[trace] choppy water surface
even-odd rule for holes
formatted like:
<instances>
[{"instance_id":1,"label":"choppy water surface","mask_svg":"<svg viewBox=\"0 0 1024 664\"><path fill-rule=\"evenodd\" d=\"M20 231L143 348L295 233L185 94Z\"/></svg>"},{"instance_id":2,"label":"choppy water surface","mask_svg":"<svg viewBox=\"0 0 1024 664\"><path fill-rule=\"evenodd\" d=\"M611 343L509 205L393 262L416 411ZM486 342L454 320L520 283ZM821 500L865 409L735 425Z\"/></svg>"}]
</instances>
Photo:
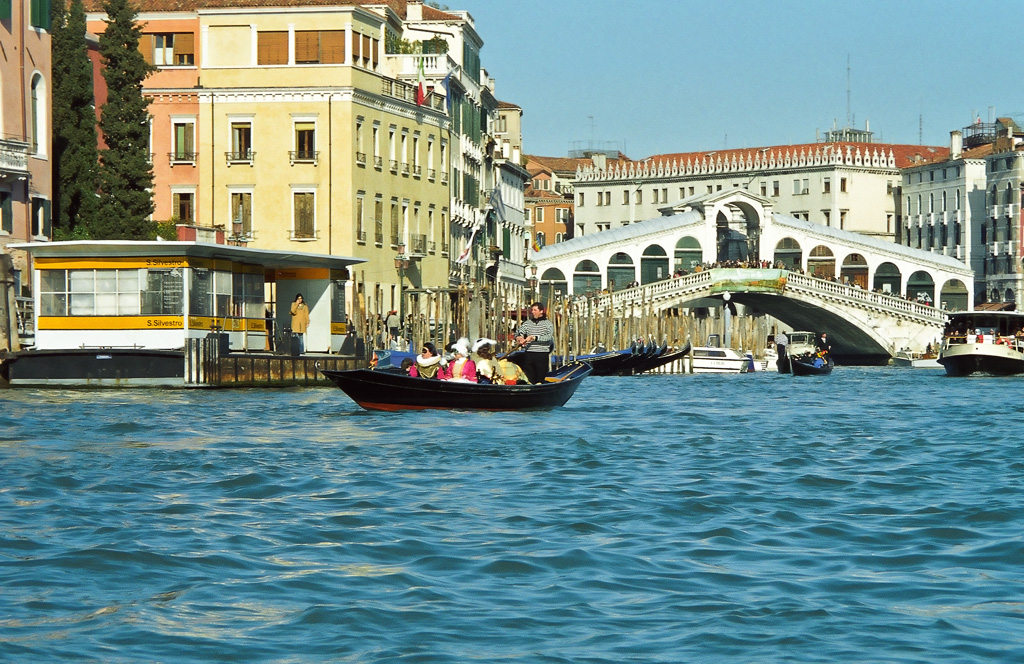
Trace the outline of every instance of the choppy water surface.
<instances>
[{"instance_id":1,"label":"choppy water surface","mask_svg":"<svg viewBox=\"0 0 1024 664\"><path fill-rule=\"evenodd\" d=\"M10 391L0 397L0 661L191 662L741 662L1024 662L1024 399L1024 379L946 379L941 371L840 368L829 378L797 378L776 375L589 378L565 408L545 413L373 413L362 411L334 388L275 391Z\"/></svg>"}]
</instances>

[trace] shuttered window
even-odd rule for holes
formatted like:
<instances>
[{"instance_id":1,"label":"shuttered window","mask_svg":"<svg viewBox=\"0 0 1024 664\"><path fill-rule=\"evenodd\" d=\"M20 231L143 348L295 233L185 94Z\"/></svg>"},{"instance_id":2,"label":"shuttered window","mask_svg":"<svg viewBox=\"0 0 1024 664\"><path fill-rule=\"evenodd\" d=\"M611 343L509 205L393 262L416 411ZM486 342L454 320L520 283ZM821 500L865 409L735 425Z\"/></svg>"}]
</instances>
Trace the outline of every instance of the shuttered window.
<instances>
[{"instance_id":1,"label":"shuttered window","mask_svg":"<svg viewBox=\"0 0 1024 664\"><path fill-rule=\"evenodd\" d=\"M190 33L179 33L174 35L173 44L173 64L177 66L185 66L194 65L194 34Z\"/></svg>"},{"instance_id":2,"label":"shuttered window","mask_svg":"<svg viewBox=\"0 0 1024 664\"><path fill-rule=\"evenodd\" d=\"M288 64L288 33L284 31L276 31L272 32L262 31L258 33L257 44L257 61L258 65L277 65Z\"/></svg>"},{"instance_id":3,"label":"shuttered window","mask_svg":"<svg viewBox=\"0 0 1024 664\"><path fill-rule=\"evenodd\" d=\"M300 64L320 63L331 64L339 64L344 62L344 31L295 31L295 63Z\"/></svg>"},{"instance_id":4,"label":"shuttered window","mask_svg":"<svg viewBox=\"0 0 1024 664\"><path fill-rule=\"evenodd\" d=\"M294 196L294 238L314 238L314 193L310 192L296 192Z\"/></svg>"},{"instance_id":5,"label":"shuttered window","mask_svg":"<svg viewBox=\"0 0 1024 664\"><path fill-rule=\"evenodd\" d=\"M318 63L320 59L319 31L295 31L295 61L297 64Z\"/></svg>"},{"instance_id":6,"label":"shuttered window","mask_svg":"<svg viewBox=\"0 0 1024 664\"><path fill-rule=\"evenodd\" d=\"M345 60L345 52L344 31L320 31L320 49L321 47L320 62L327 64L342 64Z\"/></svg>"}]
</instances>

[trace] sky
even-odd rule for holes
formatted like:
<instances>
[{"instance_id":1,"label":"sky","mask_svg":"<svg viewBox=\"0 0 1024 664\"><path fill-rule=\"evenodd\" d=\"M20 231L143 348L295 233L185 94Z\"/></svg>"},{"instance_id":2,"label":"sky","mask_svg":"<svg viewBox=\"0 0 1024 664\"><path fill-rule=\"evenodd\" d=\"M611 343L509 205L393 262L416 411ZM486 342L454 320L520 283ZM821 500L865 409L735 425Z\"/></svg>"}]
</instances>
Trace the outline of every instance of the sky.
<instances>
[{"instance_id":1,"label":"sky","mask_svg":"<svg viewBox=\"0 0 1024 664\"><path fill-rule=\"evenodd\" d=\"M523 150L528 154L558 157L579 146L617 147L633 160L668 153L812 143L833 127L871 127L876 142L949 146L949 133L979 118L984 122L1011 115L1024 125L1024 42L1015 31L1016 4L986 0L955 2L948 0L816 0L721 0L717 2L676 0L444 0L449 9L469 11L484 42L480 61L495 82L495 97L523 108Z\"/></svg>"}]
</instances>

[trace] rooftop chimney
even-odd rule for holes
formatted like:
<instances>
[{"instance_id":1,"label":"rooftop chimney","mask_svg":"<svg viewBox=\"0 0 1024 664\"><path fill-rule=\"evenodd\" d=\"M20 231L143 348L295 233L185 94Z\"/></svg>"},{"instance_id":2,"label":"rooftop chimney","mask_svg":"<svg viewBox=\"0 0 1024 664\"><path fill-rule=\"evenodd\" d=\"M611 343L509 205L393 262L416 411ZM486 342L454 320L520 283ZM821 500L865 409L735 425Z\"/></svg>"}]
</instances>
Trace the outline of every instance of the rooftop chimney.
<instances>
[{"instance_id":1,"label":"rooftop chimney","mask_svg":"<svg viewBox=\"0 0 1024 664\"><path fill-rule=\"evenodd\" d=\"M958 159L961 157L963 144L962 138L962 134L960 130L954 130L950 132L950 155L951 159Z\"/></svg>"}]
</instances>

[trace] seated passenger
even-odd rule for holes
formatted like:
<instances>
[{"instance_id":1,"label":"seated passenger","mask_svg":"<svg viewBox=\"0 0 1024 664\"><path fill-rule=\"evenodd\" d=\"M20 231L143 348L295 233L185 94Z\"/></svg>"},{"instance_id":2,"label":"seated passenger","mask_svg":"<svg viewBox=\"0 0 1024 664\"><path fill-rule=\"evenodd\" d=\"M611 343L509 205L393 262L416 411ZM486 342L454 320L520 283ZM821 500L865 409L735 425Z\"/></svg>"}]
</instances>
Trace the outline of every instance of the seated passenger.
<instances>
[{"instance_id":1,"label":"seated passenger","mask_svg":"<svg viewBox=\"0 0 1024 664\"><path fill-rule=\"evenodd\" d=\"M468 338L462 337L452 345L452 351L454 355L454 359L448 364L447 371L448 380L476 382L478 381L477 375L478 371L476 365L470 357L469 341Z\"/></svg>"},{"instance_id":2,"label":"seated passenger","mask_svg":"<svg viewBox=\"0 0 1024 664\"><path fill-rule=\"evenodd\" d=\"M410 375L414 377L435 378L444 379L447 375L444 367L446 363L441 356L437 354L435 346L430 341L423 344L421 354L416 357L413 365L410 369Z\"/></svg>"},{"instance_id":3,"label":"seated passenger","mask_svg":"<svg viewBox=\"0 0 1024 664\"><path fill-rule=\"evenodd\" d=\"M474 350L481 359L476 365L480 382L488 382L498 384L529 384L526 374L520 366L506 359L495 359L494 355L497 341L484 338L477 341L474 345Z\"/></svg>"}]
</instances>

